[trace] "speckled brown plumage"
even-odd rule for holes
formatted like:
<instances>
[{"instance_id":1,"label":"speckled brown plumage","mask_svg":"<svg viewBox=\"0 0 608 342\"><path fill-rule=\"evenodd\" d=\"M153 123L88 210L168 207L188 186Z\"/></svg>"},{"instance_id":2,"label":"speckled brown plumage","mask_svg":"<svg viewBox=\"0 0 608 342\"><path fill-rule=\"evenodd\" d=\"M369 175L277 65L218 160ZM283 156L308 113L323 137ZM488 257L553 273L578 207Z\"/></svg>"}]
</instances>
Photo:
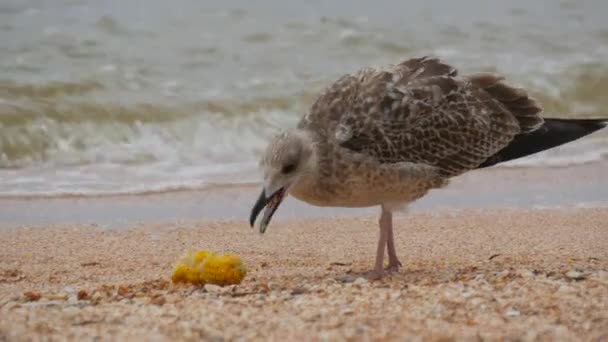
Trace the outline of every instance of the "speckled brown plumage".
<instances>
[{"instance_id":1,"label":"speckled brown plumage","mask_svg":"<svg viewBox=\"0 0 608 342\"><path fill-rule=\"evenodd\" d=\"M538 114L541 110L540 106L522 90L508 85L499 75L483 73L462 77L457 75L456 69L434 58L408 59L397 65L382 69L368 68L342 77L324 91L298 125L298 129L309 133L315 145L319 165L315 177L303 177L290 191L294 196L316 205L368 206L386 203L402 203L411 201L422 196L430 189L445 185L450 177L475 168L504 147L518 134L533 130L544 122Z\"/></svg>"},{"instance_id":2,"label":"speckled brown plumage","mask_svg":"<svg viewBox=\"0 0 608 342\"><path fill-rule=\"evenodd\" d=\"M301 123L300 127L324 132L325 138L344 148L373 157L381 163L414 162L437 167L441 175L452 176L475 168L510 142L516 134L532 130L542 124L542 119L538 114L541 110L540 106L522 90L508 85L497 75L487 73L458 78L456 69L436 59L421 58L409 60L387 69L364 69L355 74L345 76L333 84L313 105L310 112Z\"/></svg>"}]
</instances>

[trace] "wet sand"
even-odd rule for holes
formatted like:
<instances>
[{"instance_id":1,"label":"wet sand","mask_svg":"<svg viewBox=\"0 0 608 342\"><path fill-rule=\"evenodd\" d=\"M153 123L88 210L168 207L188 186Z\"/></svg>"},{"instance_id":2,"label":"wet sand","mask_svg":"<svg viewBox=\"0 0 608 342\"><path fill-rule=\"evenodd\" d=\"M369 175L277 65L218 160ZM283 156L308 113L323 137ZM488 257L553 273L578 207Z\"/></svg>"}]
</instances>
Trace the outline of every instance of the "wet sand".
<instances>
[{"instance_id":1,"label":"wet sand","mask_svg":"<svg viewBox=\"0 0 608 342\"><path fill-rule=\"evenodd\" d=\"M19 198L0 196L0 229L22 225L35 225L44 227L59 224L97 224L109 227L129 227L135 223L155 224L163 222L195 222L204 219L229 219L244 220L248 218L251 206L259 195L260 184L241 185L211 185L206 189L194 191L178 191L118 196L65 196ZM427 195L410 206L411 212L427 212L449 209L556 208L587 207L608 207L608 161L563 167L515 168L501 167L472 171L453 179L448 187L432 191ZM274 216L279 219L311 218L345 216L368 216L377 214L377 208L352 209L315 207L288 197Z\"/></svg>"},{"instance_id":2,"label":"wet sand","mask_svg":"<svg viewBox=\"0 0 608 342\"><path fill-rule=\"evenodd\" d=\"M243 220L202 220L179 224L132 224L124 229L110 229L95 225L27 227L16 225L0 231L0 340L60 339L143 340L215 340L244 338L248 340L322 339L379 340L406 338L429 340L473 339L574 340L595 341L608 339L608 209L577 209L528 210L520 209L421 212L396 216L396 244L404 268L398 273L374 283L358 277L373 264L377 232L375 215L352 218L277 219L263 237L249 228ZM189 248L235 253L242 257L250 272L241 285L223 288L173 285L169 280L174 261Z\"/></svg>"}]
</instances>

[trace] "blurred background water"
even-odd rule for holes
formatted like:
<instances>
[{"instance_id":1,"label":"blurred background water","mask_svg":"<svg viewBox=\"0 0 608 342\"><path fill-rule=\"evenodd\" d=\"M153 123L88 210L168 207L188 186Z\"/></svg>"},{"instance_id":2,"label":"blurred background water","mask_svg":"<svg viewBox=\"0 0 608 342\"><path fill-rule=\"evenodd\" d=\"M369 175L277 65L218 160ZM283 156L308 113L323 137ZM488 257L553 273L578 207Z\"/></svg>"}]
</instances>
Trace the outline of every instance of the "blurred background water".
<instances>
[{"instance_id":1,"label":"blurred background water","mask_svg":"<svg viewBox=\"0 0 608 342\"><path fill-rule=\"evenodd\" d=\"M604 0L464 1L417 1L311 0L292 2L275 0L251 1L239 0L199 1L4 0L0 2L0 196L130 193L204 187L210 184L248 183L258 180L257 159L269 137L280 128L294 125L323 88L340 76L365 66L396 63L405 58L435 55L449 62L462 72L495 71L506 74L511 82L528 88L544 105L546 117L608 117L608 2ZM608 155L608 134L600 132L588 139L509 164L504 167L544 167L597 162Z\"/></svg>"}]
</instances>

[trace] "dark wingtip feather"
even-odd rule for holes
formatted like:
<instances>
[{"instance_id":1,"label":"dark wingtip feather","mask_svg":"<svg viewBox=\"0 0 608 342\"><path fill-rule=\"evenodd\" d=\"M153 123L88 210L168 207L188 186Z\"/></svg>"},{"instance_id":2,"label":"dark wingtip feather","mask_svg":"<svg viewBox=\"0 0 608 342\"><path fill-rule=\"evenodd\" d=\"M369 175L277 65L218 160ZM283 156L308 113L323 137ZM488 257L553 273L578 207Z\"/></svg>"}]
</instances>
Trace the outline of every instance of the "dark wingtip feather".
<instances>
[{"instance_id":1,"label":"dark wingtip feather","mask_svg":"<svg viewBox=\"0 0 608 342\"><path fill-rule=\"evenodd\" d=\"M556 119L546 118L541 126L537 129L531 132L517 135L509 145L485 161L479 168L483 168L511 160L517 159L568 143L581 138L607 126L608 126L608 119Z\"/></svg>"}]
</instances>

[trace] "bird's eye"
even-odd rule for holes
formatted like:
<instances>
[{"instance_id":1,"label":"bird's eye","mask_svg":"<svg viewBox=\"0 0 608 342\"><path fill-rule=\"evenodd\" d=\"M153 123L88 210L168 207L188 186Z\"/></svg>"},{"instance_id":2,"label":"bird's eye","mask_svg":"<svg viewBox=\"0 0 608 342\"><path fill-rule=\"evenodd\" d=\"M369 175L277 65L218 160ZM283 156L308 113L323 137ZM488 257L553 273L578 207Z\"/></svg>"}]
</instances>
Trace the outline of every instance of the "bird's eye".
<instances>
[{"instance_id":1,"label":"bird's eye","mask_svg":"<svg viewBox=\"0 0 608 342\"><path fill-rule=\"evenodd\" d=\"M283 174L288 174L294 171L296 167L296 165L294 164L289 164L285 166L283 166L282 171Z\"/></svg>"}]
</instances>

